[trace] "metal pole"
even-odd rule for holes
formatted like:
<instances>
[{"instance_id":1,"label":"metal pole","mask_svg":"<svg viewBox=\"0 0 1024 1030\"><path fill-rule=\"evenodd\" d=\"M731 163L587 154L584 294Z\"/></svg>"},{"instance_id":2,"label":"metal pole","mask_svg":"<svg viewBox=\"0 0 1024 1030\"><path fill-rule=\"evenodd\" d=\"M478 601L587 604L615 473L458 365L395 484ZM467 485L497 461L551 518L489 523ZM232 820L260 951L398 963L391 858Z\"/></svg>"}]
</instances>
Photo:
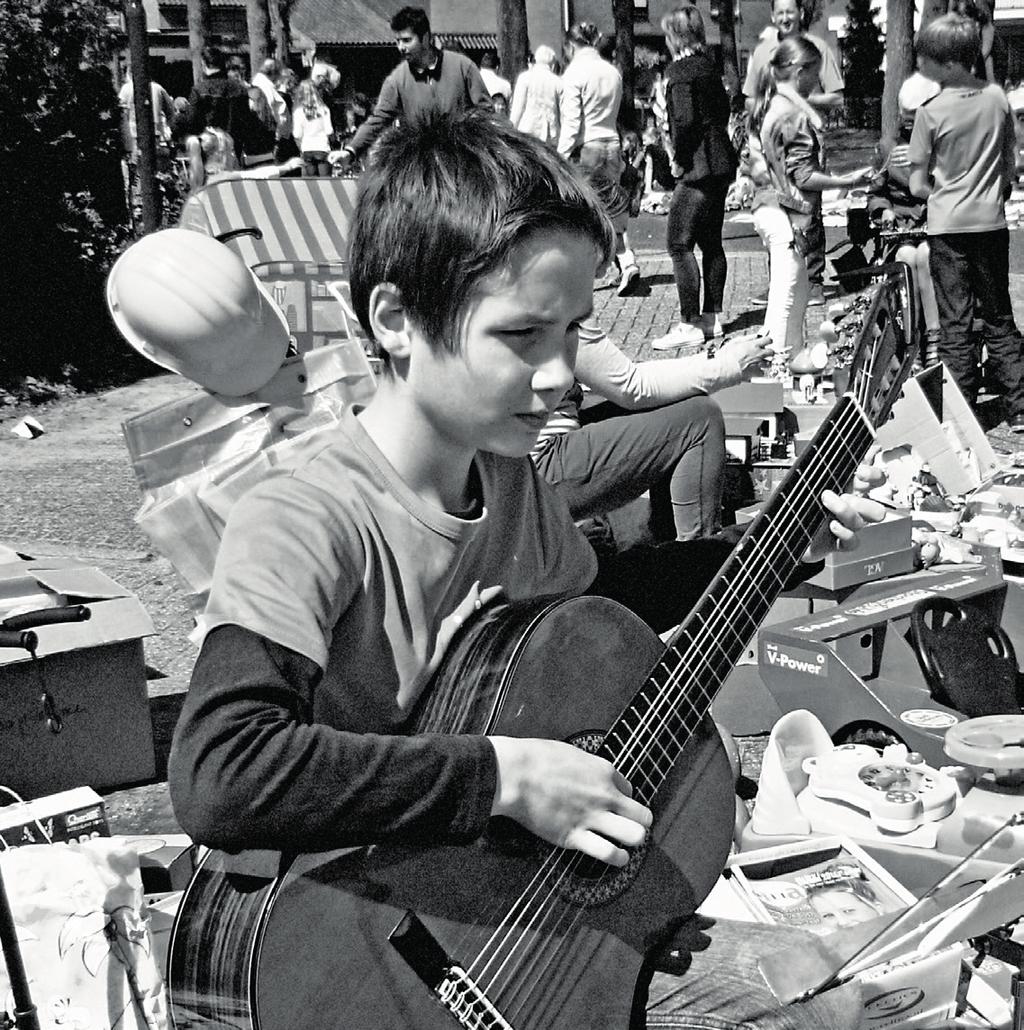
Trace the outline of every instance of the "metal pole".
<instances>
[{"instance_id":1,"label":"metal pole","mask_svg":"<svg viewBox=\"0 0 1024 1030\"><path fill-rule=\"evenodd\" d=\"M129 45L129 56L133 85L133 94L136 119L137 173L141 197L143 229L146 233L156 230L160 222L160 209L156 180L156 155L154 113L152 107L152 94L148 63L148 45L145 13L141 0L126 0L126 23Z\"/></svg>"},{"instance_id":2,"label":"metal pole","mask_svg":"<svg viewBox=\"0 0 1024 1030\"><path fill-rule=\"evenodd\" d=\"M14 1001L15 1013L15 1026L20 1030L41 1030L35 1005L32 1000L27 977L18 941L17 932L4 883L0 872L0 942Z\"/></svg>"}]
</instances>

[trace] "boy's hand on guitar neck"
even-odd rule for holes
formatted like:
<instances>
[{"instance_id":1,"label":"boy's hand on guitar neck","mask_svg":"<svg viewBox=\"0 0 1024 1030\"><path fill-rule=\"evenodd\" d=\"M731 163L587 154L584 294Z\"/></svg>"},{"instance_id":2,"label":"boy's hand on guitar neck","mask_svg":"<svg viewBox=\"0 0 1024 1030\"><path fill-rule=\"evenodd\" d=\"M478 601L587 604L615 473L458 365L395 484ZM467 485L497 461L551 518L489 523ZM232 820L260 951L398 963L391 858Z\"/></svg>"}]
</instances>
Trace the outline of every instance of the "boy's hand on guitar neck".
<instances>
[{"instance_id":1,"label":"boy's hand on guitar neck","mask_svg":"<svg viewBox=\"0 0 1024 1030\"><path fill-rule=\"evenodd\" d=\"M631 798L632 788L627 779L604 759L560 741L490 736L497 757L498 779L491 815L508 816L551 844L578 851L613 866L624 866L630 857L624 847L639 847L654 819L650 809Z\"/></svg>"},{"instance_id":2,"label":"boy's hand on guitar neck","mask_svg":"<svg viewBox=\"0 0 1024 1030\"><path fill-rule=\"evenodd\" d=\"M830 490L823 491L821 501L826 510L834 516L816 536L808 548L804 561L820 560L828 552L844 545L851 546L855 544L857 531L869 524L883 521L885 517L885 507L867 496L868 492L884 483L887 475L881 467L870 464L878 450L873 447L857 470L851 492L840 495Z\"/></svg>"}]
</instances>

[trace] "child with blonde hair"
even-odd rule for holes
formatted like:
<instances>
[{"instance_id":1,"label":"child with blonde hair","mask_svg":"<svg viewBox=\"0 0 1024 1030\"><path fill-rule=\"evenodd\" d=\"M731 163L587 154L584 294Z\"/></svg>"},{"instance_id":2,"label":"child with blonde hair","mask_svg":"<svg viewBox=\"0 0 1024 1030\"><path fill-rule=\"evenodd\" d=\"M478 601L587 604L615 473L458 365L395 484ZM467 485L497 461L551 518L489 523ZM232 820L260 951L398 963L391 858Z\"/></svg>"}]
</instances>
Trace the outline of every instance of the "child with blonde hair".
<instances>
[{"instance_id":1,"label":"child with blonde hair","mask_svg":"<svg viewBox=\"0 0 1024 1030\"><path fill-rule=\"evenodd\" d=\"M312 79L307 79L300 82L296 104L292 113L293 136L299 147L303 162L303 175L310 177L329 177L332 171L327 157L331 149L330 137L334 133L330 111Z\"/></svg>"}]
</instances>

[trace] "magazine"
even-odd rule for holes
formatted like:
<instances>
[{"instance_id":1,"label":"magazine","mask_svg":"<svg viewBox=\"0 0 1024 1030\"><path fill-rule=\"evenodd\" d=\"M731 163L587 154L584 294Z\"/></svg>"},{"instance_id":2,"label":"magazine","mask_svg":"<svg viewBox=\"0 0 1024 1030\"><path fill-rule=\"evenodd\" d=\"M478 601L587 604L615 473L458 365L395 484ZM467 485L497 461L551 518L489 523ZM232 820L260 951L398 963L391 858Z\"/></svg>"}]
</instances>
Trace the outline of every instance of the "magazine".
<instances>
[{"instance_id":1,"label":"magazine","mask_svg":"<svg viewBox=\"0 0 1024 1030\"><path fill-rule=\"evenodd\" d=\"M866 855L844 842L826 847L757 861L756 856L749 856L740 869L735 870L744 883L745 888L772 922L800 927L820 935L826 935L838 929L861 924L880 916L891 916L907 907L909 901L904 891Z\"/></svg>"}]
</instances>

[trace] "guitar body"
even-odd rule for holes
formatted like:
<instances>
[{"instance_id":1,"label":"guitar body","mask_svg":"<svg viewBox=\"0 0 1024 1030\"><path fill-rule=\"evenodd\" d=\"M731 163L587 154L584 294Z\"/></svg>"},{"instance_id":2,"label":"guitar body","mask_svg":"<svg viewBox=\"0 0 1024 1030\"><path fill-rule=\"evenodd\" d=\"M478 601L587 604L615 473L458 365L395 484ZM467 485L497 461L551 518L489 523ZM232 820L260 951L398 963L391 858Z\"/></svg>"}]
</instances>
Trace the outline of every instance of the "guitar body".
<instances>
[{"instance_id":1,"label":"guitar body","mask_svg":"<svg viewBox=\"0 0 1024 1030\"><path fill-rule=\"evenodd\" d=\"M175 1027L221 1027L281 1030L449 1030L455 1026L558 1030L626 1030L630 1023L643 958L701 903L723 868L733 828L735 782L714 724L705 719L672 767L654 800L655 824L648 842L621 872L551 848L506 820L494 820L488 836L472 845L427 847L385 845L300 857L281 870L275 853L208 854L184 897L171 942L170 977L171 1011ZM470 732L567 740L594 751L665 651L660 639L641 620L611 600L577 597L568 601L519 604L481 614L454 644L416 725L417 731ZM443 1004L430 984L437 962L430 938L451 963L461 966L485 999L456 1010ZM393 934L410 910L419 918L405 933ZM504 1023L479 1006L494 1005Z\"/></svg>"}]
</instances>

